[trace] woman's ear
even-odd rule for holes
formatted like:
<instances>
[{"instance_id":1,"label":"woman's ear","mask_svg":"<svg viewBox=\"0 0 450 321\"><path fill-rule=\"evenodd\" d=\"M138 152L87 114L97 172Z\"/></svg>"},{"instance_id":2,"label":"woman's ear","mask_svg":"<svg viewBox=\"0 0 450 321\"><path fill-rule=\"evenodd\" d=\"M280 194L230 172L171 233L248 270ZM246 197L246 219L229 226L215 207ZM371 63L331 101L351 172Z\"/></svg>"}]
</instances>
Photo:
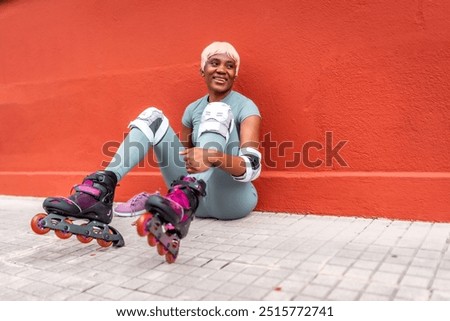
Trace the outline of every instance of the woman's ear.
<instances>
[{"instance_id":1,"label":"woman's ear","mask_svg":"<svg viewBox=\"0 0 450 321\"><path fill-rule=\"evenodd\" d=\"M205 75L203 70L201 69L199 70L201 77L204 77Z\"/></svg>"}]
</instances>

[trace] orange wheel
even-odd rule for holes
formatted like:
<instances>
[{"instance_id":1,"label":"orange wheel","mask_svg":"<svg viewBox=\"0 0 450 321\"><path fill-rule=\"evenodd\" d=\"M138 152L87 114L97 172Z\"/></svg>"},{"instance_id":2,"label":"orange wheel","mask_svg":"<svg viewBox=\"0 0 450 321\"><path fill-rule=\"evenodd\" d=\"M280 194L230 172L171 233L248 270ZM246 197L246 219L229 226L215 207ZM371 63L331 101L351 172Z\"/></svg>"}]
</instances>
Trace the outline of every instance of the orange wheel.
<instances>
[{"instance_id":1,"label":"orange wheel","mask_svg":"<svg viewBox=\"0 0 450 321\"><path fill-rule=\"evenodd\" d=\"M106 241L102 239L97 239L97 243L102 247L107 247L111 246L113 242L111 241Z\"/></svg>"},{"instance_id":2,"label":"orange wheel","mask_svg":"<svg viewBox=\"0 0 450 321\"><path fill-rule=\"evenodd\" d=\"M102 247L107 247L111 246L113 242L111 241L107 241L103 239L97 239L97 243ZM109 234L113 234L113 233L109 228Z\"/></svg>"},{"instance_id":3,"label":"orange wheel","mask_svg":"<svg viewBox=\"0 0 450 321\"><path fill-rule=\"evenodd\" d=\"M168 250L164 247L162 243L158 243L157 246L157 250L158 254L162 256L166 255L167 252L168 254Z\"/></svg>"},{"instance_id":4,"label":"orange wheel","mask_svg":"<svg viewBox=\"0 0 450 321\"><path fill-rule=\"evenodd\" d=\"M59 230L55 230L55 233L58 238L63 239L67 239L71 237L72 235L72 233L70 232ZM72 224L72 220L71 220L67 218L64 221L69 224Z\"/></svg>"},{"instance_id":5,"label":"orange wheel","mask_svg":"<svg viewBox=\"0 0 450 321\"><path fill-rule=\"evenodd\" d=\"M83 235L76 235L77 239L82 243L88 243L92 241L93 239L93 237L91 237ZM87 224L88 223L85 223L81 224L81 226L86 226Z\"/></svg>"},{"instance_id":6,"label":"orange wheel","mask_svg":"<svg viewBox=\"0 0 450 321\"><path fill-rule=\"evenodd\" d=\"M150 232L147 236L147 238L149 246L153 247L157 245L159 242L155 236L151 233Z\"/></svg>"},{"instance_id":7,"label":"orange wheel","mask_svg":"<svg viewBox=\"0 0 450 321\"><path fill-rule=\"evenodd\" d=\"M146 228L147 224L152 218L152 214L148 213L144 213L146 214L141 215L136 222L136 226L138 235L142 236L142 237L147 235L148 233L147 229Z\"/></svg>"},{"instance_id":8,"label":"orange wheel","mask_svg":"<svg viewBox=\"0 0 450 321\"><path fill-rule=\"evenodd\" d=\"M40 223L42 219L44 219L47 215L48 214L40 213L38 214L36 214L32 219L30 225L31 225L31 229L37 234L42 235L48 233L50 230L50 228L43 227Z\"/></svg>"},{"instance_id":9,"label":"orange wheel","mask_svg":"<svg viewBox=\"0 0 450 321\"><path fill-rule=\"evenodd\" d=\"M55 230L55 234L58 238L63 239L67 239L71 237L72 235L72 233L63 231L61 230Z\"/></svg>"},{"instance_id":10,"label":"orange wheel","mask_svg":"<svg viewBox=\"0 0 450 321\"><path fill-rule=\"evenodd\" d=\"M176 259L176 258L172 253L168 252L165 255L166 262L170 264L174 263Z\"/></svg>"},{"instance_id":11,"label":"orange wheel","mask_svg":"<svg viewBox=\"0 0 450 321\"><path fill-rule=\"evenodd\" d=\"M93 239L94 238L82 235L76 235L76 236L79 242L80 241L82 243L88 243L92 241Z\"/></svg>"}]
</instances>

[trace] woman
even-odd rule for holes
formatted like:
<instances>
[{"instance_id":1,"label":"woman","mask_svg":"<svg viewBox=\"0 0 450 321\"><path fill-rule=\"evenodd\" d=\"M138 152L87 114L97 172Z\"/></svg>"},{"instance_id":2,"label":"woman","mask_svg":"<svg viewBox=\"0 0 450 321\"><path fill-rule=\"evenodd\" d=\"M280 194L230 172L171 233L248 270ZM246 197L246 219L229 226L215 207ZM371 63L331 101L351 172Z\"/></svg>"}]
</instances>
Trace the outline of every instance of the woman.
<instances>
[{"instance_id":1,"label":"woman","mask_svg":"<svg viewBox=\"0 0 450 321\"><path fill-rule=\"evenodd\" d=\"M138 233L146 236L150 230L149 243L154 246L158 243L158 253L163 254L169 252L169 261L174 261L178 252L179 239L186 236L193 216L214 218L226 220L242 218L253 210L257 202L257 193L251 181L258 177L261 169L261 155L258 151L259 134L261 118L257 106L249 99L232 89L238 74L240 63L240 56L232 45L225 42L214 42L205 48L201 55L201 75L205 81L208 94L187 106L182 119L182 129L179 139L175 134L163 112L155 107L148 108L129 124L130 131L107 168L87 176L82 184L75 186L75 193L67 198L47 198L44 202L44 207L48 213L56 213L63 216L83 218L109 224L112 219L112 204L116 185L129 171L141 161L151 147L161 165L161 171L169 191L167 196L143 194L138 195L128 202L117 207L115 211L117 215L128 216L143 212L144 208L154 215L141 216L138 223ZM145 153L140 153L130 146L141 145Z\"/></svg>"}]
</instances>

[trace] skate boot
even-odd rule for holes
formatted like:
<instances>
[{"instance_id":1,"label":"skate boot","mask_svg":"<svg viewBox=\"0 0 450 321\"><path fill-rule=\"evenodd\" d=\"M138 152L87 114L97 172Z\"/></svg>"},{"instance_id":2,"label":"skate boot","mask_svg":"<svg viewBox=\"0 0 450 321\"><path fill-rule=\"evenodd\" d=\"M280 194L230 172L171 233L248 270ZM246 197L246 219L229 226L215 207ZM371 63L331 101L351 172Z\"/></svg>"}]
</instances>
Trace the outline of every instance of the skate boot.
<instances>
[{"instance_id":1,"label":"skate boot","mask_svg":"<svg viewBox=\"0 0 450 321\"><path fill-rule=\"evenodd\" d=\"M31 227L34 232L38 234L46 234L51 230L55 230L55 234L62 239L68 239L73 233L81 243L88 243L95 238L100 246L105 247L112 245L119 247L124 246L124 241L122 235L114 228L108 225L112 219L112 208L117 178L113 172L107 171L98 171L87 176L81 184L74 186L75 193L68 197L50 197L45 199L43 203L43 207L47 214L41 213L34 216L31 222Z\"/></svg>"},{"instance_id":2,"label":"skate boot","mask_svg":"<svg viewBox=\"0 0 450 321\"><path fill-rule=\"evenodd\" d=\"M150 195L146 203L146 208L149 213L143 215L136 221L137 231L140 236L147 236L148 244L153 247L156 246L159 254L164 255L167 262L172 264L176 260L178 253L181 239L187 235L193 217L199 203L199 197L206 195L205 189L206 185L203 180L197 180L192 177L181 177L172 183L167 195L163 196L158 193Z\"/></svg>"}]
</instances>

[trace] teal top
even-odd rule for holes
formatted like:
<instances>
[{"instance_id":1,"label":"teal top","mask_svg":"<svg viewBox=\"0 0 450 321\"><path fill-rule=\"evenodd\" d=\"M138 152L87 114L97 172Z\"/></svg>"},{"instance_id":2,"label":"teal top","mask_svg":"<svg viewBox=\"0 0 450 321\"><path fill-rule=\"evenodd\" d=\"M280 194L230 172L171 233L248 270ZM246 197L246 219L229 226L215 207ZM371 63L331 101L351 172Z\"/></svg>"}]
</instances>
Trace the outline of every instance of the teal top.
<instances>
[{"instance_id":1,"label":"teal top","mask_svg":"<svg viewBox=\"0 0 450 321\"><path fill-rule=\"evenodd\" d=\"M240 125L247 117L255 115L261 117L259 110L255 103L250 99L235 91L231 91L221 102L228 104L231 108L238 136L239 139ZM182 120L183 125L194 130L192 137L195 146L198 135L198 128L201 121L201 117L204 110L208 103L209 103L208 98L209 95L205 95L187 106L183 115ZM239 143L237 142L228 142L231 143Z\"/></svg>"}]
</instances>

